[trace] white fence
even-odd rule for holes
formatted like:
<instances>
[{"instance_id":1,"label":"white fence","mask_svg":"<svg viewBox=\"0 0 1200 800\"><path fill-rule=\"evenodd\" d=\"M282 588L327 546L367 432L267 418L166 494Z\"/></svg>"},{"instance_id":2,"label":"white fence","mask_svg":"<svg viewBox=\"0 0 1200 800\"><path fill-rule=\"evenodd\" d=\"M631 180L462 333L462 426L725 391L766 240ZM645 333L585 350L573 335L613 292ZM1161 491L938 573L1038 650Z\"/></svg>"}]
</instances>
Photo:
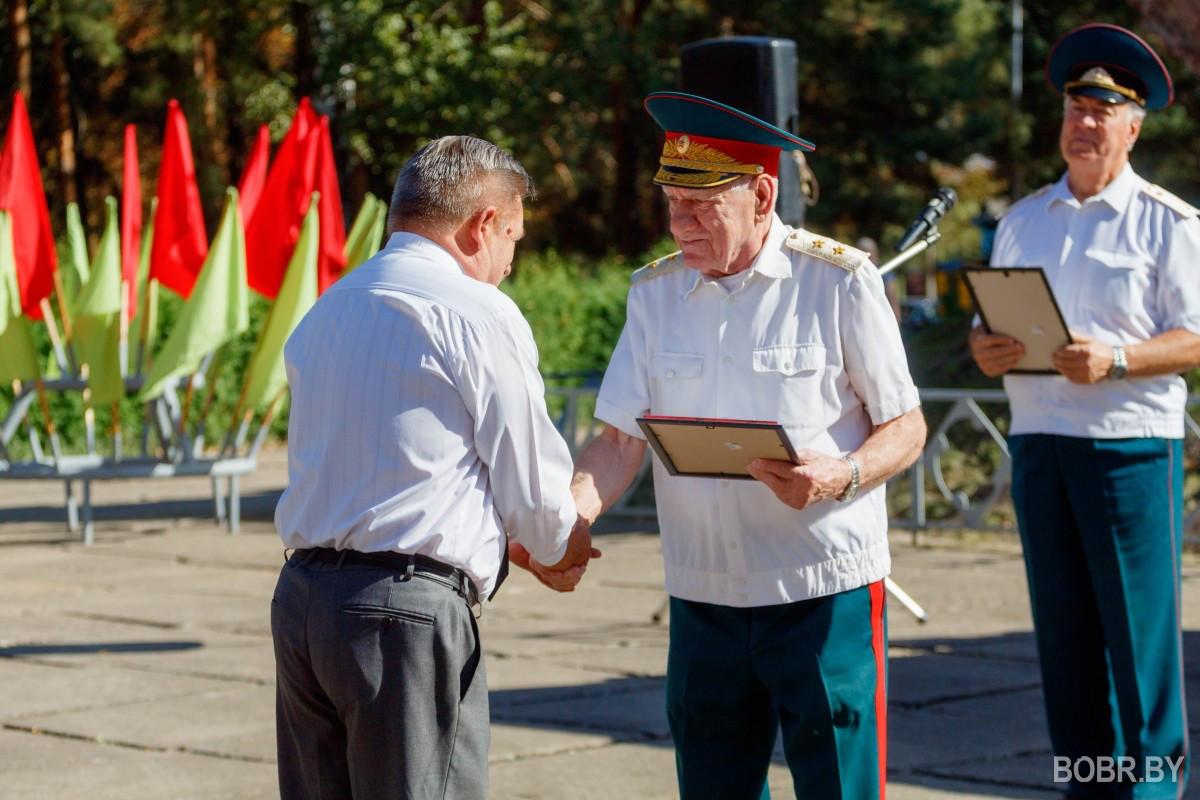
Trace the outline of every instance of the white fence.
<instances>
[{"instance_id":1,"label":"white fence","mask_svg":"<svg viewBox=\"0 0 1200 800\"><path fill-rule=\"evenodd\" d=\"M1008 399L1002 390L921 389L920 396L931 427L922 457L887 486L891 525L917 532L932 528L1015 531L1015 519L1009 499L1011 463L1003 431L1008 429ZM574 456L604 427L591 416L597 389L593 384L577 387L548 387L546 397ZM1200 395L1189 396L1189 412L1185 417L1185 533L1187 542L1200 545L1200 479L1191 455L1200 445L1200 427L1193 417L1193 410L1200 406ZM633 487L609 513L632 516L654 516L648 453Z\"/></svg>"}]
</instances>

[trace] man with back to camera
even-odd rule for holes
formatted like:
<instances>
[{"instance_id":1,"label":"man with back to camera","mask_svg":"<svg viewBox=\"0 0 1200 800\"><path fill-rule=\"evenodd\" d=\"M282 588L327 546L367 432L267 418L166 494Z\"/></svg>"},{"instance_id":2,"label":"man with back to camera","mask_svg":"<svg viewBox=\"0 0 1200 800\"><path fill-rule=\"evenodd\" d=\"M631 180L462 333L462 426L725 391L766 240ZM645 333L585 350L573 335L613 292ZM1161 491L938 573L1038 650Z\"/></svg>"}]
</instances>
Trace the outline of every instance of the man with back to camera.
<instances>
[{"instance_id":1,"label":"man with back to camera","mask_svg":"<svg viewBox=\"0 0 1200 800\"><path fill-rule=\"evenodd\" d=\"M1012 494L1022 539L1058 782L1070 775L1067 798L1179 798L1186 784L1188 744L1179 607L1184 416L1187 388L1179 373L1200 365L1200 222L1195 208L1135 174L1128 160L1148 110L1168 106L1174 96L1170 76L1154 51L1136 35L1116 26L1093 23L1061 37L1047 60L1047 77L1065 99L1059 146L1068 169L1062 178L1009 208L999 225L991 260L992 266L1036 266L1044 269L1074 341L1053 354L1057 376L1004 375L1013 417L1007 446L1012 458ZM1020 341L975 327L968 341L980 369L991 377L1009 372L1025 354ZM1086 768L1063 770L1060 765L1086 762ZM1110 769L1101 775L1098 759L1108 759Z\"/></svg>"},{"instance_id":2,"label":"man with back to camera","mask_svg":"<svg viewBox=\"0 0 1200 800\"><path fill-rule=\"evenodd\" d=\"M681 251L633 274L626 323L600 389L595 415L608 425L580 455L573 484L580 515L590 523L619 498L641 465L647 444L635 420L645 414L772 420L783 424L801 463L759 460L750 467L757 481L670 476L656 458L654 478L670 608L667 702L682 798L759 798L779 726L798 798L882 798L885 774L886 646L883 580L890 568L882 483L917 457L926 432L896 324L877 272L861 251L784 225L774 213L780 152L813 145L759 119L702 97L664 92L648 96L645 107L667 133L657 176L669 204L671 231Z\"/></svg>"},{"instance_id":3,"label":"man with back to camera","mask_svg":"<svg viewBox=\"0 0 1200 800\"><path fill-rule=\"evenodd\" d=\"M281 796L306 799L447 798L481 800L487 795L488 701L484 662L472 607L495 593L508 568L508 531L546 584L563 591L574 588L592 552L587 525L578 521L570 491L571 455L547 415L534 340L516 305L496 288L510 270L516 243L523 234L523 200L534 191L530 177L513 157L486 140L453 135L428 143L407 162L398 177L390 209L390 238L383 251L332 286L301 321L285 348L292 402L289 426L289 483L275 514L284 546L295 549L281 572L271 609L277 667L277 729Z\"/></svg>"}]
</instances>

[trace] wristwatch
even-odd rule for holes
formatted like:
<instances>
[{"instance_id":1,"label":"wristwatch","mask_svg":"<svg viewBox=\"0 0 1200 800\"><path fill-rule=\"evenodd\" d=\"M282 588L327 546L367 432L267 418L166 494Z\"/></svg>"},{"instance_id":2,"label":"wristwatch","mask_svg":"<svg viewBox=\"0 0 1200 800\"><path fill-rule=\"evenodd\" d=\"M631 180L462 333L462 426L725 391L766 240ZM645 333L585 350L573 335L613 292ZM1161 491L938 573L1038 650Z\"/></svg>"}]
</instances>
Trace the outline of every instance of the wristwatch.
<instances>
[{"instance_id":1,"label":"wristwatch","mask_svg":"<svg viewBox=\"0 0 1200 800\"><path fill-rule=\"evenodd\" d=\"M1113 346L1113 363L1106 377L1111 380L1122 380L1126 378L1128 373L1128 365L1123 346Z\"/></svg>"},{"instance_id":2,"label":"wristwatch","mask_svg":"<svg viewBox=\"0 0 1200 800\"><path fill-rule=\"evenodd\" d=\"M847 503L853 500L858 494L860 483L860 470L858 462L851 455L846 455L841 458L851 466L851 478L848 486L841 496L836 499L840 502Z\"/></svg>"}]
</instances>

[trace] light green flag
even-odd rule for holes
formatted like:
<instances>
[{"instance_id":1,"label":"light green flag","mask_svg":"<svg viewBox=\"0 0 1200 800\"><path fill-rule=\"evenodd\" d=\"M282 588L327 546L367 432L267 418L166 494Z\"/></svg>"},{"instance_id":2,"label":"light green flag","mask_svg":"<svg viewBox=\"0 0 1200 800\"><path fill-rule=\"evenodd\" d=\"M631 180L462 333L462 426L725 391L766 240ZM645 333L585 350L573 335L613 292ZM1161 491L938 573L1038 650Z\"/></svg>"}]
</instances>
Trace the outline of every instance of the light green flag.
<instances>
[{"instance_id":1,"label":"light green flag","mask_svg":"<svg viewBox=\"0 0 1200 800\"><path fill-rule=\"evenodd\" d=\"M380 199L376 199L376 209L377 211L372 229L371 237L370 241L374 243L374 248L372 255L380 249L384 240L389 208L387 203Z\"/></svg>"},{"instance_id":2,"label":"light green flag","mask_svg":"<svg viewBox=\"0 0 1200 800\"><path fill-rule=\"evenodd\" d=\"M378 251L382 234L383 219L380 218L380 206L384 208L382 217L386 218L386 206L368 191L365 196L347 237L344 250L347 261L343 274L353 269L368 259Z\"/></svg>"},{"instance_id":3,"label":"light green flag","mask_svg":"<svg viewBox=\"0 0 1200 800\"><path fill-rule=\"evenodd\" d=\"M67 208L67 219L68 267L59 269L63 276L63 286L65 313L69 316L68 323L75 318L77 302L83 287L87 283L90 273L88 250L86 238L77 203L71 202ZM52 351L45 360L44 377L54 379L62 377L62 371L56 356Z\"/></svg>"},{"instance_id":4,"label":"light green flag","mask_svg":"<svg viewBox=\"0 0 1200 800\"><path fill-rule=\"evenodd\" d=\"M72 201L67 207L67 219L66 228L69 254L68 269L64 270L63 283L66 307L73 312L82 287L87 283L90 273L86 235L81 219L78 204Z\"/></svg>"},{"instance_id":5,"label":"light green flag","mask_svg":"<svg viewBox=\"0 0 1200 800\"><path fill-rule=\"evenodd\" d=\"M16 260L13 246L12 221L10 211L0 209L0 380L6 385L14 380L33 380L39 376L38 358L32 335L30 320L22 316L16 270Z\"/></svg>"},{"instance_id":6,"label":"light green flag","mask_svg":"<svg viewBox=\"0 0 1200 800\"><path fill-rule=\"evenodd\" d=\"M221 222L192 291L161 350L156 356L140 396L143 401L159 396L171 377L195 372L205 355L249 328L247 272L243 224L236 189L228 188Z\"/></svg>"},{"instance_id":7,"label":"light green flag","mask_svg":"<svg viewBox=\"0 0 1200 800\"><path fill-rule=\"evenodd\" d=\"M139 259L138 282L138 308L130 324L128 338L131 358L128 362L133 372L142 372L152 354L157 332L159 287L158 280L149 280L149 267L154 231L154 219L159 198L153 197L151 201L149 218L143 229ZM143 356L138 360L139 344Z\"/></svg>"},{"instance_id":8,"label":"light green flag","mask_svg":"<svg viewBox=\"0 0 1200 800\"><path fill-rule=\"evenodd\" d=\"M272 400L286 384L283 352L286 341L302 318L317 300L317 260L319 240L318 203L319 193L314 192L293 254L289 262L281 288L270 311L247 370L247 384L241 408L246 411L260 408Z\"/></svg>"},{"instance_id":9,"label":"light green flag","mask_svg":"<svg viewBox=\"0 0 1200 800\"><path fill-rule=\"evenodd\" d=\"M121 372L120 343L120 313L122 290L121 252L117 200L109 195L106 199L106 226L87 282L84 286L77 301L74 334L76 355L80 364L89 366L90 406L105 406L124 397L124 381Z\"/></svg>"}]
</instances>

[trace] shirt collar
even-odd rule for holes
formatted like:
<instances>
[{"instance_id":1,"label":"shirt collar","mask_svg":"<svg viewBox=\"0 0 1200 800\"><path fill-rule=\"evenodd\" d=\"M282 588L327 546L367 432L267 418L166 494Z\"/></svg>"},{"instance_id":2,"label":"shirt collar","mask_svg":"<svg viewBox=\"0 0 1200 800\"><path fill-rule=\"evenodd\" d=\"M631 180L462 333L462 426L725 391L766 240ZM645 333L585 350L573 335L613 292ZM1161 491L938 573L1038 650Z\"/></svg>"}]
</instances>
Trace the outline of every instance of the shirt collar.
<instances>
[{"instance_id":1,"label":"shirt collar","mask_svg":"<svg viewBox=\"0 0 1200 800\"><path fill-rule=\"evenodd\" d=\"M1093 202L1103 202L1112 209L1118 211L1127 208L1131 198L1137 190L1138 179L1132 168L1131 164L1127 162L1115 178L1097 194L1080 203L1071 191L1068 182L1068 173L1064 173L1059 182L1054 185L1051 196L1051 202L1064 202L1076 207Z\"/></svg>"},{"instance_id":2,"label":"shirt collar","mask_svg":"<svg viewBox=\"0 0 1200 800\"><path fill-rule=\"evenodd\" d=\"M771 226L763 245L748 270L751 274L747 276L747 281L752 280L755 274L771 279L776 280L791 276L791 266L789 258L779 258L785 238L788 234L788 228L783 224L778 215L773 213ZM682 294L685 299L700 286L706 283L715 283L715 281L708 279L698 270L693 270L693 279Z\"/></svg>"},{"instance_id":3,"label":"shirt collar","mask_svg":"<svg viewBox=\"0 0 1200 800\"><path fill-rule=\"evenodd\" d=\"M460 274L466 274L462 267L450 252L440 245L428 238L418 234L406 231L398 231L391 234L384 248L389 254L410 253L426 259L434 266L440 269L452 270Z\"/></svg>"}]
</instances>

